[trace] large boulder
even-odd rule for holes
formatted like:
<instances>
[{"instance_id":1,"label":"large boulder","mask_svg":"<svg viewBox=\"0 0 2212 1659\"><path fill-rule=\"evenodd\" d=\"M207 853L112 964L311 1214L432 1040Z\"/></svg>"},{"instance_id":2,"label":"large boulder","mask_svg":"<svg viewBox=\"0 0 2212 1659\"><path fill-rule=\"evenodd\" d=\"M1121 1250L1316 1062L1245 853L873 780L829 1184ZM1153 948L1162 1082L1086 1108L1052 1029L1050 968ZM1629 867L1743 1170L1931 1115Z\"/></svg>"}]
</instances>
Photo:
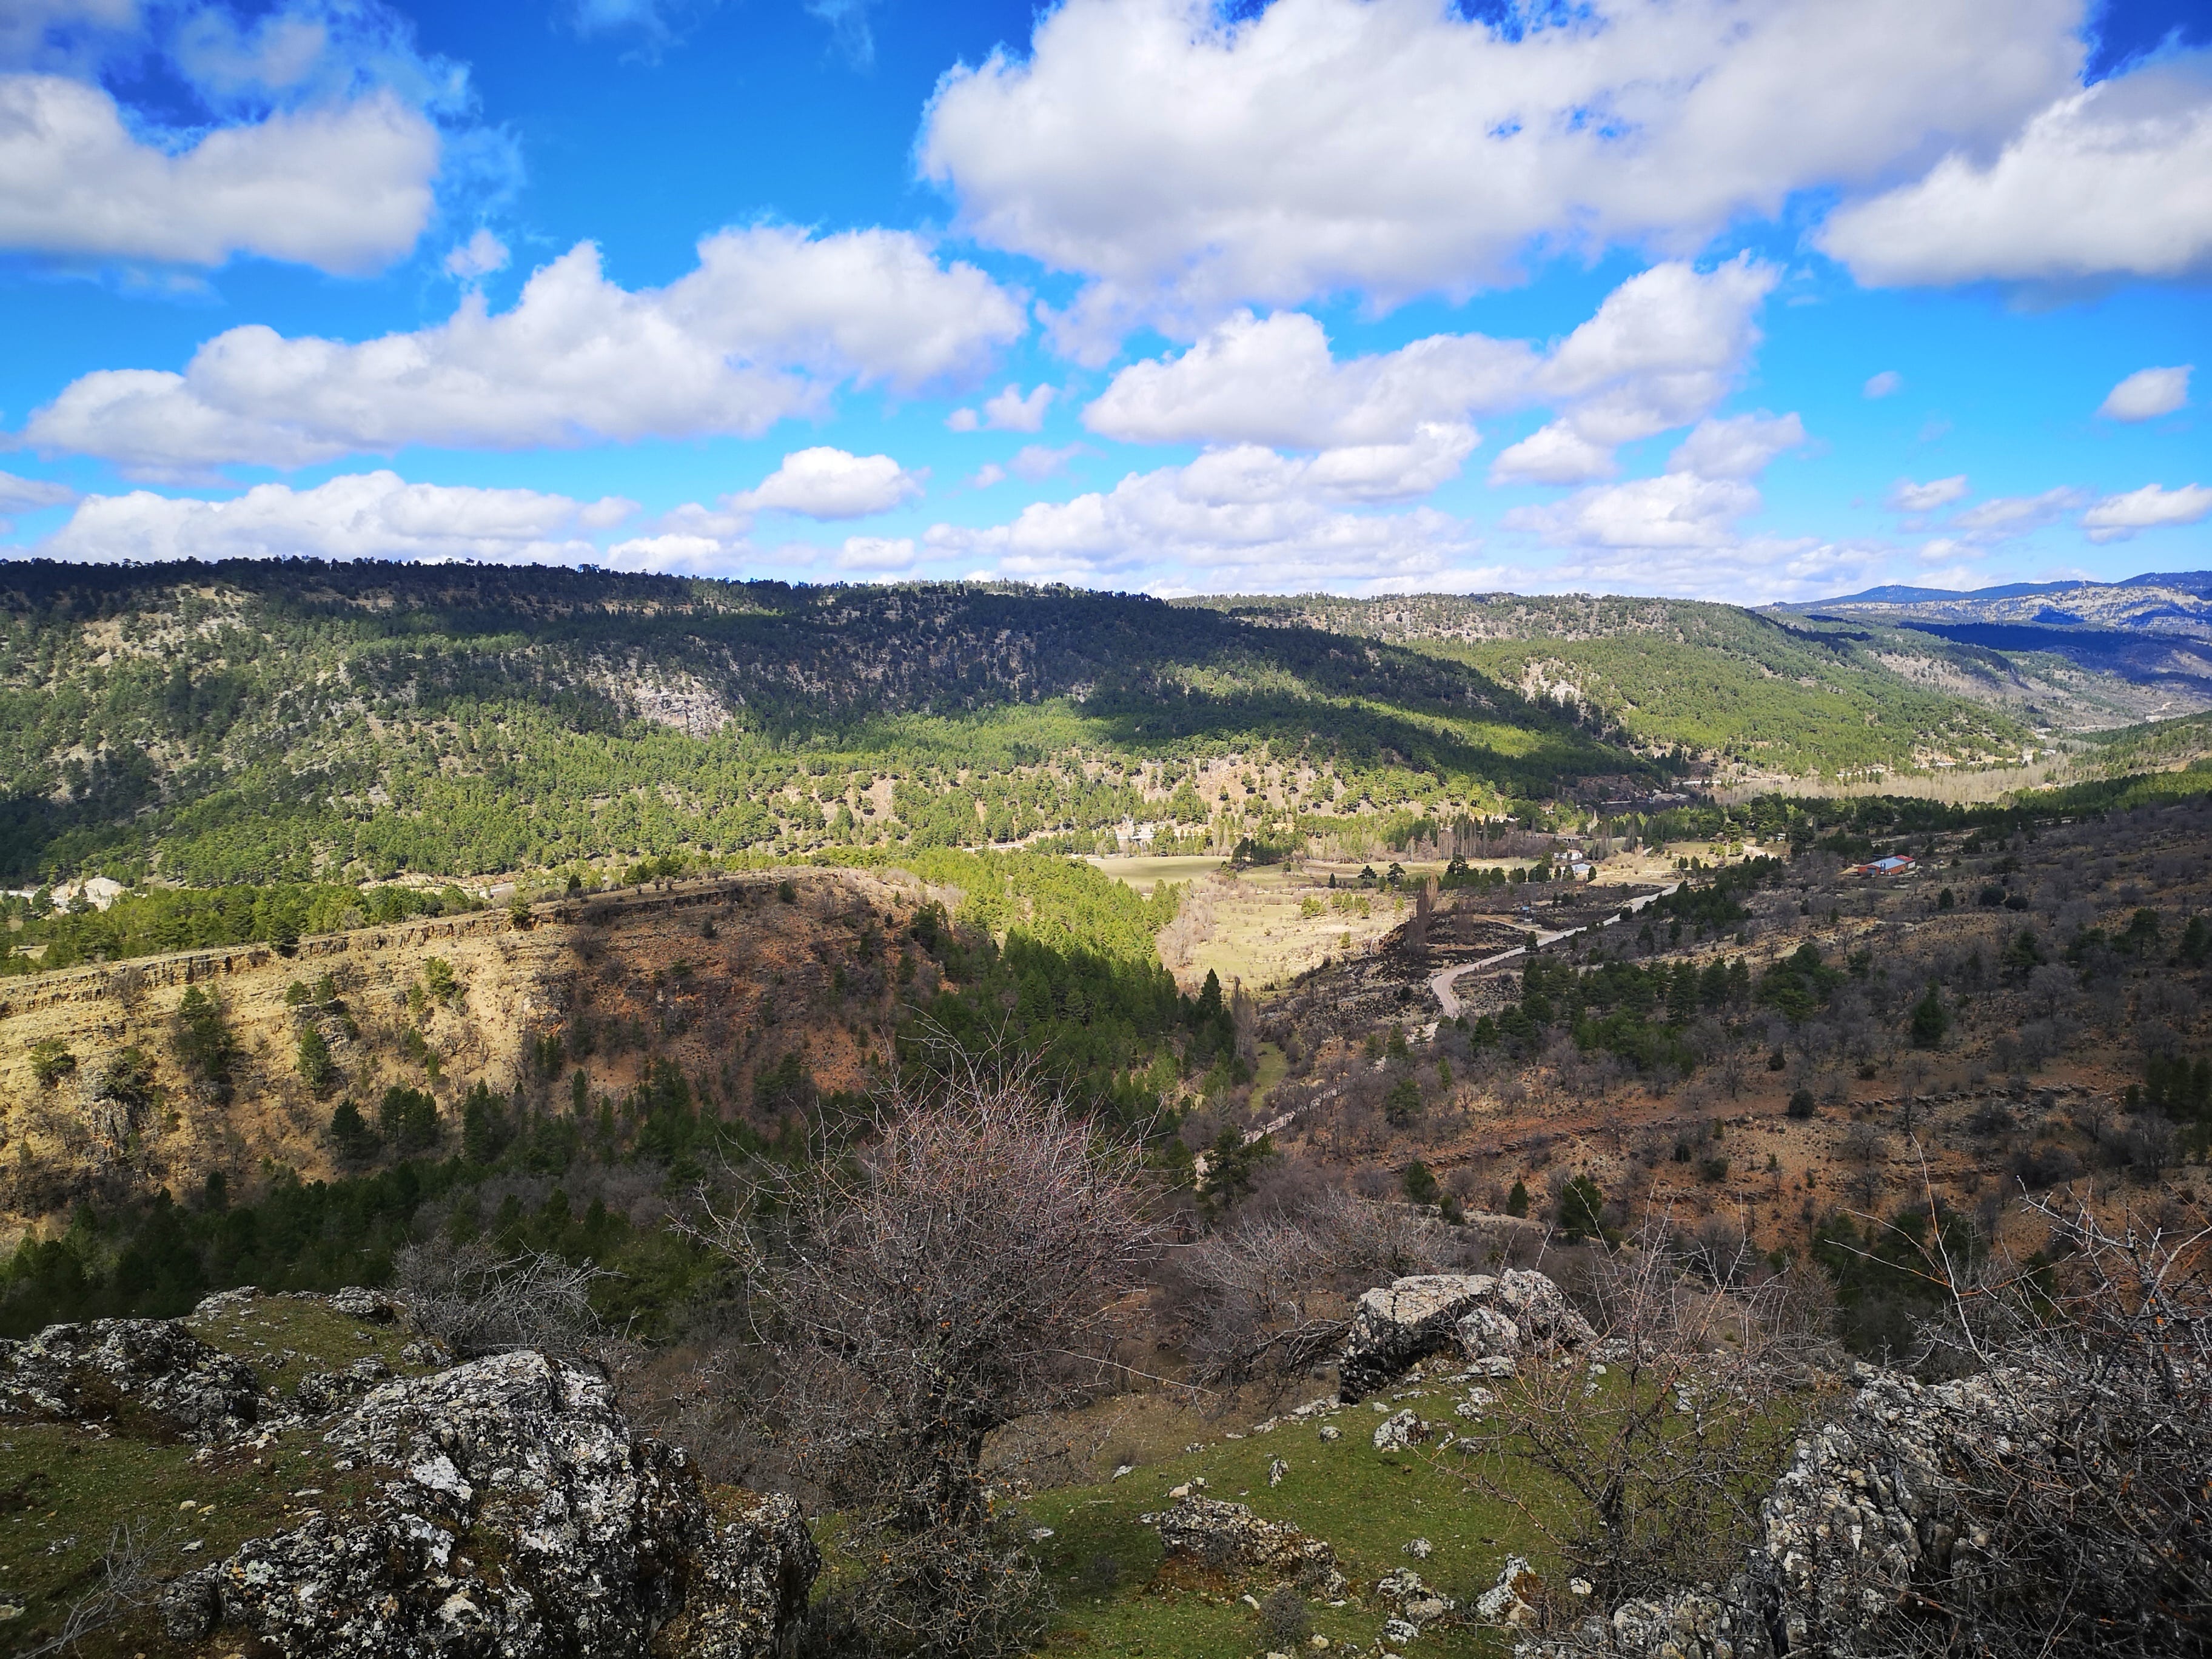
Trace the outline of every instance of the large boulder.
<instances>
[{"instance_id":1,"label":"large boulder","mask_svg":"<svg viewBox=\"0 0 2212 1659\"><path fill-rule=\"evenodd\" d=\"M1424 1358L1456 1346L1455 1327L1459 1321L1495 1296L1498 1281L1491 1275L1425 1274L1396 1279L1388 1286L1368 1290L1360 1297L1340 1364L1340 1399L1354 1403Z\"/></svg>"},{"instance_id":2,"label":"large boulder","mask_svg":"<svg viewBox=\"0 0 2212 1659\"><path fill-rule=\"evenodd\" d=\"M259 1394L251 1365L202 1341L175 1321L125 1319L50 1326L28 1340L0 1341L0 1415L117 1423L131 1432L158 1438L210 1437L252 1424L258 1416Z\"/></svg>"},{"instance_id":3,"label":"large boulder","mask_svg":"<svg viewBox=\"0 0 2212 1659\"><path fill-rule=\"evenodd\" d=\"M368 1472L377 1481L362 1509L318 1515L287 1533L248 1542L228 1559L174 1582L162 1597L169 1633L194 1641L226 1625L241 1627L287 1659L400 1659L400 1655L540 1659L580 1654L642 1653L660 1628L683 1615L713 1659L751 1659L769 1654L819 1568L812 1541L787 1498L726 1517L711 1513L700 1480L680 1449L633 1435L598 1374L520 1352L376 1388L322 1435L341 1470Z\"/></svg>"},{"instance_id":4,"label":"large boulder","mask_svg":"<svg viewBox=\"0 0 2212 1659\"><path fill-rule=\"evenodd\" d=\"M1344 1582L1331 1546L1291 1523L1263 1521L1245 1505L1191 1494L1183 1496L1169 1511L1146 1518L1158 1529L1165 1554L1217 1570L1255 1574L1309 1586L1314 1594L1333 1596L1343 1594Z\"/></svg>"},{"instance_id":5,"label":"large boulder","mask_svg":"<svg viewBox=\"0 0 2212 1659\"><path fill-rule=\"evenodd\" d=\"M1474 1361L1514 1358L1521 1352L1578 1347L1595 1340L1595 1333L1548 1276L1529 1270L1509 1270L1502 1274L1428 1274L1401 1278L1362 1294L1340 1363L1340 1396L1346 1404L1358 1401L1426 1358L1454 1350Z\"/></svg>"}]
</instances>

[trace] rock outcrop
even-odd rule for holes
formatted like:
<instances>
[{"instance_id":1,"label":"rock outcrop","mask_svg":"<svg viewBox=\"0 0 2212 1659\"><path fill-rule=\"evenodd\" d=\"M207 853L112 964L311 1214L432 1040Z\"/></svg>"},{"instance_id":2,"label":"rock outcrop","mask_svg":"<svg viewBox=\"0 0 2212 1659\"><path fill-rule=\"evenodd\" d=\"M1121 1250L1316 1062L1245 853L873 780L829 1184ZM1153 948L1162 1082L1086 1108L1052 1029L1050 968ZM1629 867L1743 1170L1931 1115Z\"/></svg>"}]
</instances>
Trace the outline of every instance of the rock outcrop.
<instances>
[{"instance_id":1,"label":"rock outcrop","mask_svg":"<svg viewBox=\"0 0 2212 1659\"><path fill-rule=\"evenodd\" d=\"M1166 1554L1218 1570L1250 1573L1300 1584L1312 1594L1332 1598L1344 1594L1345 1582L1330 1545L1291 1523L1265 1522L1245 1505L1192 1495L1182 1496L1170 1510L1144 1518L1158 1529Z\"/></svg>"},{"instance_id":2,"label":"rock outcrop","mask_svg":"<svg viewBox=\"0 0 2212 1659\"><path fill-rule=\"evenodd\" d=\"M1340 1395L1346 1403L1356 1402L1425 1358L1455 1350L1474 1362L1510 1358L1522 1352L1577 1347L1595 1340L1595 1333L1548 1277L1532 1270L1509 1270L1502 1274L1424 1274L1400 1279L1362 1294L1340 1363Z\"/></svg>"},{"instance_id":3,"label":"rock outcrop","mask_svg":"<svg viewBox=\"0 0 2212 1659\"><path fill-rule=\"evenodd\" d=\"M1988 1474L2028 1462L2071 1405L2050 1379L2009 1369L1930 1385L1897 1373L1861 1366L1850 1407L1798 1443L1793 1462L1763 1505L1760 1532L1743 1570L1724 1586L1701 1585L1662 1599L1630 1601L1563 1638L1522 1644L1519 1659L1566 1659L1604 1653L1630 1659L1776 1659L1781 1656L1898 1652L1892 1620L1909 1612L1920 1618L1946 1611L1971 1623L1975 1607L2021 1601L2022 1584L2005 1581L2022 1565L1989 1559ZM2177 1625L2166 1633L2113 1651L2182 1651L2190 1639ZM2127 1611L2146 1637L2163 1613L2147 1607ZM1959 1650L1991 1650L1968 1641Z\"/></svg>"},{"instance_id":4,"label":"rock outcrop","mask_svg":"<svg viewBox=\"0 0 2212 1659\"><path fill-rule=\"evenodd\" d=\"M252 1369L246 1362L203 1342L175 1321L121 1319L51 1326L27 1340L0 1341L0 1414L120 1424L131 1432L164 1439L212 1437L252 1424L258 1414L259 1394Z\"/></svg>"},{"instance_id":5,"label":"rock outcrop","mask_svg":"<svg viewBox=\"0 0 2212 1659\"><path fill-rule=\"evenodd\" d=\"M543 1659L581 1653L641 1653L663 1628L680 1620L688 1638L683 1652L706 1659L751 1659L771 1653L820 1566L811 1540L787 1498L723 1517L711 1513L699 1479L680 1449L633 1435L598 1375L523 1352L376 1387L321 1435L340 1470L371 1472L379 1482L362 1510L317 1515L290 1532L247 1543L228 1559L175 1581L163 1595L163 1619L171 1636L198 1640L226 1626L240 1627L288 1659L398 1659L401 1655Z\"/></svg>"}]
</instances>

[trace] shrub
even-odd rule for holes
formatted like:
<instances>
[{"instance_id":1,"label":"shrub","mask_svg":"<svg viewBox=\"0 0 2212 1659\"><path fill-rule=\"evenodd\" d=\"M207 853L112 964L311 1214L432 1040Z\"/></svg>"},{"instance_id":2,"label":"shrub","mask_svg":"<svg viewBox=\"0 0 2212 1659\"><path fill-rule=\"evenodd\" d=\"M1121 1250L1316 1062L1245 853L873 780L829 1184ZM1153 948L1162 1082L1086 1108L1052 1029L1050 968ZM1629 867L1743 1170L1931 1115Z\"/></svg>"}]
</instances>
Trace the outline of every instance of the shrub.
<instances>
[{"instance_id":1,"label":"shrub","mask_svg":"<svg viewBox=\"0 0 2212 1659\"><path fill-rule=\"evenodd\" d=\"M235 1039L217 1001L197 986L185 991L176 1014L174 1046L179 1060L218 1100L227 1098L238 1051Z\"/></svg>"},{"instance_id":2,"label":"shrub","mask_svg":"<svg viewBox=\"0 0 2212 1659\"><path fill-rule=\"evenodd\" d=\"M61 1039L46 1038L33 1044L29 1052L32 1072L42 1088L53 1088L63 1079L76 1073L78 1063L76 1055Z\"/></svg>"},{"instance_id":3,"label":"shrub","mask_svg":"<svg viewBox=\"0 0 2212 1659\"><path fill-rule=\"evenodd\" d=\"M1816 1114L1816 1101L1811 1089L1801 1087L1790 1095L1786 1112L1790 1118L1801 1121L1812 1119Z\"/></svg>"},{"instance_id":4,"label":"shrub","mask_svg":"<svg viewBox=\"0 0 2212 1659\"><path fill-rule=\"evenodd\" d=\"M343 1074L319 1030L311 1024L303 1030L298 1041L297 1059L300 1075L311 1091L319 1098L329 1095L340 1081Z\"/></svg>"}]
</instances>

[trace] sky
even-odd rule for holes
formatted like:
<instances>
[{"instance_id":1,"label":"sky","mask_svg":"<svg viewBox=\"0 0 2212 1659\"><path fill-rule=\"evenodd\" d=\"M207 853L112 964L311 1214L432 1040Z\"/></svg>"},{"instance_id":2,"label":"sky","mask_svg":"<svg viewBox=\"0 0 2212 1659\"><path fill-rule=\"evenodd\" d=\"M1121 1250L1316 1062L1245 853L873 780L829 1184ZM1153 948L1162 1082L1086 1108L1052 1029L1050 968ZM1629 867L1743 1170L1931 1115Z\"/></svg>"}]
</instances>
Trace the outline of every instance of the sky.
<instances>
[{"instance_id":1,"label":"sky","mask_svg":"<svg viewBox=\"0 0 2212 1659\"><path fill-rule=\"evenodd\" d=\"M1897 582L1952 588L2212 567L2212 3L2182 0L1071 0L1042 7L953 0L0 1L0 555L96 561L298 556L557 563L813 582L986 577L1150 592L1610 592L1771 603Z\"/></svg>"}]
</instances>

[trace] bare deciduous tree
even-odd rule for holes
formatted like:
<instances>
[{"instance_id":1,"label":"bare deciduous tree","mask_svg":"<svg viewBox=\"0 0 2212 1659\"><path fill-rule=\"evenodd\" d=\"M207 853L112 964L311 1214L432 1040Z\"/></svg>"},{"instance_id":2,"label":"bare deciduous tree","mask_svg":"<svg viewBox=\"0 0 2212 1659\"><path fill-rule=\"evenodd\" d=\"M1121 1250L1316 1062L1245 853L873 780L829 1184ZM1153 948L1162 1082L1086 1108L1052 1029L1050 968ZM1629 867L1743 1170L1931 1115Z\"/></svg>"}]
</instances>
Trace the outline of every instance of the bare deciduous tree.
<instances>
[{"instance_id":1,"label":"bare deciduous tree","mask_svg":"<svg viewBox=\"0 0 2212 1659\"><path fill-rule=\"evenodd\" d=\"M776 1385L759 1415L801 1471L854 1513L848 1541L868 1565L844 1609L863 1648L905 1654L1011 1652L1035 1634L1042 1587L999 1523L982 1469L987 1437L1023 1415L1076 1402L1113 1376L1112 1351L1157 1237L1135 1148L1097 1135L1030 1070L994 1054L977 1060L955 1051L941 1058L926 1096L895 1090L878 1109L866 1143L794 1171L765 1165L740 1174L738 1204L711 1205L702 1234L736 1266L746 1286L758 1340L772 1352Z\"/></svg>"},{"instance_id":2,"label":"bare deciduous tree","mask_svg":"<svg viewBox=\"0 0 2212 1659\"><path fill-rule=\"evenodd\" d=\"M410 1323L465 1358L521 1349L603 1360L606 1327L589 1302L592 1285L613 1275L587 1261L574 1265L558 1256L526 1250L503 1259L479 1242L461 1246L410 1244L402 1248L395 1261L395 1286L406 1305Z\"/></svg>"}]
</instances>

